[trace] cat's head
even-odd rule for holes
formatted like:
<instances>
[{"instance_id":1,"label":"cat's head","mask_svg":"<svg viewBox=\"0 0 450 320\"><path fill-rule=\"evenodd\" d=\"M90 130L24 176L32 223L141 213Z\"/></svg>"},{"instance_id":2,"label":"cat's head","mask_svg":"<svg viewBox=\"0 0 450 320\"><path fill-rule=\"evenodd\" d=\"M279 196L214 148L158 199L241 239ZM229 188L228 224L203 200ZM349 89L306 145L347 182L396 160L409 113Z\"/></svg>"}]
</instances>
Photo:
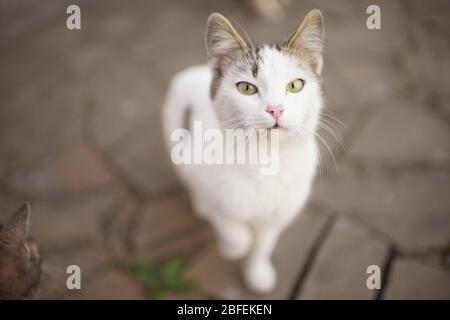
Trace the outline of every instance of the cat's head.
<instances>
[{"instance_id":1,"label":"cat's head","mask_svg":"<svg viewBox=\"0 0 450 320\"><path fill-rule=\"evenodd\" d=\"M323 35L323 16L319 10L312 10L305 18L298 28L287 40L275 45L267 45L255 46L248 40L244 40L225 17L216 13L212 14L208 20L206 36L206 44L209 63L213 71L213 80L211 86L211 95L219 121L224 128L263 129L280 128L280 137L296 135L305 137L314 134L322 105L322 89L321 82Z\"/></svg>"},{"instance_id":2,"label":"cat's head","mask_svg":"<svg viewBox=\"0 0 450 320\"><path fill-rule=\"evenodd\" d=\"M34 241L28 238L28 230L30 211L29 205L25 202L5 225L0 226L0 299L18 299L33 298L39 284L41 272L41 261L37 246Z\"/></svg>"}]
</instances>

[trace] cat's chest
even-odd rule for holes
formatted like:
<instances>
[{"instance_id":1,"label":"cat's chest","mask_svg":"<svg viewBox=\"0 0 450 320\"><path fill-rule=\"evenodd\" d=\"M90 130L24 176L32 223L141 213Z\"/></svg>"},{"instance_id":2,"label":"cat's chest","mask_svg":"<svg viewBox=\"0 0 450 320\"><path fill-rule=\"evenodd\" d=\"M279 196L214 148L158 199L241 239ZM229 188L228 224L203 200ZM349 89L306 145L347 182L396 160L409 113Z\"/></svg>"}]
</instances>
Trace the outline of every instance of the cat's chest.
<instances>
[{"instance_id":1,"label":"cat's chest","mask_svg":"<svg viewBox=\"0 0 450 320\"><path fill-rule=\"evenodd\" d=\"M292 212L299 204L310 183L310 175L301 168L298 167L293 170L283 170L281 167L279 172L275 175L270 175L266 176L256 175L247 179L240 177L234 181L232 188L228 188L228 196L225 200L230 215L238 215L242 218L247 219L251 219L257 216L264 217L272 217Z\"/></svg>"},{"instance_id":2,"label":"cat's chest","mask_svg":"<svg viewBox=\"0 0 450 320\"><path fill-rule=\"evenodd\" d=\"M290 149L288 154L280 150L280 160L274 174L264 175L258 170L244 166L203 166L194 171L185 171L190 174L187 179L198 197L211 212L219 212L237 219L250 221L255 218L266 217L292 216L293 213L297 212L308 195L312 179L314 175L316 164L315 151L315 145L311 143L310 147L306 146L299 150Z\"/></svg>"}]
</instances>

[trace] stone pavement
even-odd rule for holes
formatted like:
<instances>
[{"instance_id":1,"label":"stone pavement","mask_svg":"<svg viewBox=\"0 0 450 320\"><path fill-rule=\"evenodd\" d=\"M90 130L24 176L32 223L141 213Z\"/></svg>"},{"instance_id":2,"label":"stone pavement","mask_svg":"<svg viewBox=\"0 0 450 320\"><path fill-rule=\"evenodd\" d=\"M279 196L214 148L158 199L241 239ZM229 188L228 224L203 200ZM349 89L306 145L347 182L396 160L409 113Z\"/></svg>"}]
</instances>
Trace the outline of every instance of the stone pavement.
<instances>
[{"instance_id":1,"label":"stone pavement","mask_svg":"<svg viewBox=\"0 0 450 320\"><path fill-rule=\"evenodd\" d=\"M32 234L40 245L45 259L45 274L40 298L102 298L146 299L150 294L143 284L149 276L139 278L122 268L110 267L114 263L132 263L146 261L155 266L168 265L174 278L179 270L193 285L185 291L166 289L162 298L396 299L401 298L450 299L450 179L449 36L449 1L292 1L281 24L265 22L254 15L240 1L133 1L132 5L123 1L78 1L82 10L82 31L70 31L65 28L65 7L70 1L15 1L7 0L0 9L0 220L26 199L32 206ZM304 212L282 236L273 258L281 277L276 290L268 296L255 296L242 287L237 264L225 261L217 254L213 235L206 224L193 216L186 194L174 175L161 138L160 109L169 79L176 72L188 66L205 62L203 36L206 18L211 11L218 11L234 19L256 40L272 41L288 35L311 8L320 8L325 15L326 37L324 83L327 106L325 121L339 128L345 149L326 131L321 132L334 154L338 171L325 147L322 151L322 174L317 177L312 197ZM82 268L82 291L66 290L66 266L77 264ZM375 3L381 6L382 30L370 31L365 26L367 5ZM381 266L382 290L369 290L366 286L368 265ZM183 268L167 262L174 258L183 263Z\"/></svg>"}]
</instances>

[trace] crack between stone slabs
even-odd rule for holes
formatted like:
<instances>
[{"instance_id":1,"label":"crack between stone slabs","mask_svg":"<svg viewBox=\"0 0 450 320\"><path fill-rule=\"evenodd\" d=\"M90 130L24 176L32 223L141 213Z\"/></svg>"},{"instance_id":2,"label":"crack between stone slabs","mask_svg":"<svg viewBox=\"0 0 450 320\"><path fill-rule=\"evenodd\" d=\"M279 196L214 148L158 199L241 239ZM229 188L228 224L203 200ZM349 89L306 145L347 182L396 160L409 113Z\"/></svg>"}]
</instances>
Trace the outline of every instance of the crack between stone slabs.
<instances>
[{"instance_id":1,"label":"crack between stone slabs","mask_svg":"<svg viewBox=\"0 0 450 320\"><path fill-rule=\"evenodd\" d=\"M25 163L20 164L19 169L24 172L31 171L35 170L44 164L48 160L49 154L57 154L67 141L62 142L58 142L51 145L51 147L31 159L32 161ZM13 154L9 153L2 156L2 160L4 164L4 168L1 173L2 179L4 182L12 180L12 176L15 171L19 171ZM68 140L78 137L76 132L73 136L68 137ZM1 127L0 129L0 135L4 134L3 133Z\"/></svg>"},{"instance_id":2,"label":"crack between stone slabs","mask_svg":"<svg viewBox=\"0 0 450 320\"><path fill-rule=\"evenodd\" d=\"M176 190L174 193L172 188L168 188L163 190L158 190L161 192L156 192L149 195L144 196L144 198L140 198L136 200L135 208L131 214L129 225L125 233L125 247L127 251L131 254L135 253L136 249L136 244L134 243L132 235L135 233L137 225L142 218L143 214L143 207L147 205L155 203L159 201L164 201L173 197L179 196L180 192L179 194ZM172 192L167 191L172 189Z\"/></svg>"},{"instance_id":3,"label":"crack between stone slabs","mask_svg":"<svg viewBox=\"0 0 450 320\"><path fill-rule=\"evenodd\" d=\"M114 230L110 230L114 227L114 223L119 216L123 212L121 211L127 207L127 202L131 202L132 206L129 220L125 226L124 233L121 237L119 234L119 242L123 245L123 249L125 252L125 256L129 253L130 249L129 243L130 243L129 236L130 238L130 227L133 218L141 203L136 203L136 199L130 199L126 196L122 196L121 198L111 204L108 208L104 210L104 213L101 218L100 225L100 231L102 238L102 240L110 256L114 258L122 256L121 248L119 248L119 252L115 251L111 242L111 238L114 234Z\"/></svg>"},{"instance_id":4,"label":"crack between stone slabs","mask_svg":"<svg viewBox=\"0 0 450 320\"><path fill-rule=\"evenodd\" d=\"M22 193L12 189L4 183L0 182L0 191L2 194L19 201L29 201L33 207L33 203L41 205L46 205L51 206L62 207L74 204L83 204L94 198L103 196L107 195L110 191L114 189L112 184L108 183L103 185L96 186L83 189L78 193L73 195L63 194L52 194Z\"/></svg>"},{"instance_id":5,"label":"crack between stone slabs","mask_svg":"<svg viewBox=\"0 0 450 320\"><path fill-rule=\"evenodd\" d=\"M376 158L372 157L364 159L359 157L355 157L348 160L348 164L354 169L366 169L370 167L377 169L381 169L385 171L396 171L394 172L402 171L402 172L406 171L423 172L431 170L450 170L450 161L446 160L422 160L402 161L400 162L383 158Z\"/></svg>"},{"instance_id":6,"label":"crack between stone slabs","mask_svg":"<svg viewBox=\"0 0 450 320\"><path fill-rule=\"evenodd\" d=\"M12 165L8 164L6 169L6 179L4 178L0 180L0 192L19 201L24 201L24 199L39 204L55 206L63 206L70 205L74 203L81 204L92 198L92 196L96 197L106 195L113 188L113 184L109 183L106 183L91 187L87 187L72 195L67 194L49 193L50 194L32 192L30 193L17 190L4 180L11 180L11 176L12 170L8 168ZM27 170L34 170L47 160L45 156L42 156L38 161L28 165L23 169ZM51 152L57 152L64 145L60 143L51 148Z\"/></svg>"},{"instance_id":7,"label":"crack between stone slabs","mask_svg":"<svg viewBox=\"0 0 450 320\"><path fill-rule=\"evenodd\" d=\"M349 218L353 222L360 225L365 229L371 232L375 235L383 239L388 243L394 243L394 239L390 235L379 229L373 226L362 218L354 214L350 213L338 213L333 209L326 206L315 201L310 201L309 204L312 208L316 209L317 213L323 215L322 211L328 212L325 215L330 215L336 217L343 216Z\"/></svg>"},{"instance_id":8,"label":"crack between stone slabs","mask_svg":"<svg viewBox=\"0 0 450 320\"><path fill-rule=\"evenodd\" d=\"M99 228L103 238L107 238L108 237L110 233L109 231L115 220L119 214L120 211L125 207L126 201L121 197L115 201L105 209L102 215L101 215Z\"/></svg>"},{"instance_id":9,"label":"crack between stone slabs","mask_svg":"<svg viewBox=\"0 0 450 320\"><path fill-rule=\"evenodd\" d=\"M337 220L339 216L346 216L350 219L359 224L365 229L373 233L377 236L380 237L389 243L389 248L387 256L382 268L381 289L376 291L374 295L373 299L378 300L382 299L384 293L387 286L389 285L390 275L392 271L392 266L397 256L399 256L399 250L397 249L393 239L387 235L368 224L364 220L358 219L353 216L346 214L339 214L331 212L331 210L327 209L322 209L328 211L327 215L332 216L332 223L328 222L328 224L321 233L316 241L324 242L336 220ZM294 290L289 299L295 299L295 297L300 295L300 291L301 287L299 287L296 293ZM321 206L313 203L309 205L316 206ZM316 253L312 259L315 259ZM312 265L314 262L309 263ZM306 275L303 277L306 278Z\"/></svg>"},{"instance_id":10,"label":"crack between stone slabs","mask_svg":"<svg viewBox=\"0 0 450 320\"><path fill-rule=\"evenodd\" d=\"M413 250L399 249L399 250L398 254L403 257L408 257L421 256L431 254L439 254L446 253L450 252L450 243L440 246L433 246L426 248L417 250Z\"/></svg>"},{"instance_id":11,"label":"crack between stone slabs","mask_svg":"<svg viewBox=\"0 0 450 320\"><path fill-rule=\"evenodd\" d=\"M381 230L373 226L369 223L363 219L353 214L349 213L344 213L340 214L332 212L328 214L339 216L343 216L347 217L355 223L360 224L364 228L368 230L385 241L388 242L395 252L395 256L399 258L405 258L417 260L426 259L435 256L440 259L440 263L444 269L450 269L444 264L445 255L450 253L450 243L442 246L430 247L422 249L411 250L405 249L398 245L393 237Z\"/></svg>"},{"instance_id":12,"label":"crack between stone slabs","mask_svg":"<svg viewBox=\"0 0 450 320\"><path fill-rule=\"evenodd\" d=\"M121 185L125 187L132 197L140 200L144 198L145 196L144 192L140 190L140 188L132 182L126 174L117 166L112 158L104 152L101 149L97 144L93 135L90 129L90 123L89 119L92 119L92 115L94 108L94 104L92 98L90 97L87 102L82 114L81 129L82 139L86 144L90 150L94 153L103 164L105 168L116 181Z\"/></svg>"},{"instance_id":13,"label":"crack between stone slabs","mask_svg":"<svg viewBox=\"0 0 450 320\"><path fill-rule=\"evenodd\" d=\"M445 244L445 245L437 247L431 247L419 250L413 251L415 250L409 250L409 251L401 249L397 249L397 257L404 259L409 259L422 262L422 263L431 265L435 266L437 265L446 270L450 270L450 262L445 262L450 256L450 243ZM437 260L437 263L433 263L432 260L433 258Z\"/></svg>"},{"instance_id":14,"label":"crack between stone slabs","mask_svg":"<svg viewBox=\"0 0 450 320\"><path fill-rule=\"evenodd\" d=\"M90 148L94 151L105 167L106 169L117 182L127 190L131 197L141 200L145 198L145 192L140 189L115 163L113 159L106 154L102 152L97 150L95 145L91 143L87 143Z\"/></svg>"},{"instance_id":15,"label":"crack between stone slabs","mask_svg":"<svg viewBox=\"0 0 450 320\"><path fill-rule=\"evenodd\" d=\"M385 241L395 248L396 257L401 258L415 259L416 260L431 258L433 255L439 257L441 266L445 269L450 269L445 263L446 254L450 254L450 243L439 246L435 246L417 250L405 249L397 244L393 237L381 230L373 226L362 218L352 213L337 213L328 207L316 202L310 201L308 205L309 206L317 211L315 214L323 215L344 216L348 218L357 224L360 224L364 228ZM321 212L326 210L326 214Z\"/></svg>"},{"instance_id":16,"label":"crack between stone slabs","mask_svg":"<svg viewBox=\"0 0 450 320\"><path fill-rule=\"evenodd\" d=\"M174 183L165 187L154 190L151 192L145 195L143 199L141 199L143 204L147 205L153 203L157 201L163 201L171 198L180 196L185 193L185 191L178 183Z\"/></svg>"},{"instance_id":17,"label":"crack between stone slabs","mask_svg":"<svg viewBox=\"0 0 450 320\"><path fill-rule=\"evenodd\" d=\"M72 240L63 245L64 246L53 245L47 246L49 247L43 246L42 249L42 255L44 258L44 262L45 260L45 256L48 256L62 254L72 251L80 250L84 250L92 248L94 243L93 243L92 239L86 239L88 238L83 239Z\"/></svg>"},{"instance_id":18,"label":"crack between stone slabs","mask_svg":"<svg viewBox=\"0 0 450 320\"><path fill-rule=\"evenodd\" d=\"M139 222L142 218L142 204L140 201L135 207L131 213L130 221L129 222L128 226L125 231L124 240L124 247L126 251L126 255L128 256L132 256L136 251L136 245L134 241L133 240L133 236L135 233L136 228Z\"/></svg>"},{"instance_id":19,"label":"crack between stone slabs","mask_svg":"<svg viewBox=\"0 0 450 320\"><path fill-rule=\"evenodd\" d=\"M160 264L170 259L171 258L176 257L182 260L185 265L185 271L188 265L192 263L201 256L201 255L208 246L207 243L203 243L202 241L198 241L198 242L191 246L187 248L179 249L173 249L157 253L157 255L149 256L149 260L157 264Z\"/></svg>"},{"instance_id":20,"label":"crack between stone slabs","mask_svg":"<svg viewBox=\"0 0 450 320\"><path fill-rule=\"evenodd\" d=\"M92 119L92 113L95 108L91 99L88 100L82 116L82 130L81 128L82 139L93 153L103 164L106 169L113 178L113 179L117 181L119 185L124 186L132 198L133 198L140 203L148 203L157 199L163 199L167 197L171 197L179 193L182 189L178 189L176 184L170 185L169 186L152 192L148 194L132 181L116 164L112 157L102 150L102 148L97 144L90 128L90 123L89 119Z\"/></svg>"},{"instance_id":21,"label":"crack between stone slabs","mask_svg":"<svg viewBox=\"0 0 450 320\"><path fill-rule=\"evenodd\" d=\"M444 103L440 103L435 100L436 96L439 96L435 93L431 93L427 95L425 103L425 110L429 111L432 116L438 121L443 121L446 125L450 125L450 114L448 110L447 106L444 106Z\"/></svg>"},{"instance_id":22,"label":"crack between stone slabs","mask_svg":"<svg viewBox=\"0 0 450 320\"><path fill-rule=\"evenodd\" d=\"M390 278L392 271L393 264L397 256L397 250L394 244L392 242L389 247L389 250L385 261L382 268L381 284L381 288L374 293L374 300L382 300L385 292L389 284Z\"/></svg>"},{"instance_id":23,"label":"crack between stone slabs","mask_svg":"<svg viewBox=\"0 0 450 320\"><path fill-rule=\"evenodd\" d=\"M300 271L292 289L288 297L289 300L294 300L301 295L304 284L307 279L309 274L313 267L317 257L319 253L330 233L334 225L336 220L336 216L330 214L325 225L319 233L319 234L314 241L312 246L307 255L307 258Z\"/></svg>"},{"instance_id":24,"label":"crack between stone slabs","mask_svg":"<svg viewBox=\"0 0 450 320\"><path fill-rule=\"evenodd\" d=\"M382 270L381 289L376 291L374 295L373 299L378 300L382 299L385 288L389 285L389 278L394 260L398 256L399 252L397 248L393 239L388 235L374 227L362 219L352 215L348 214L340 214L331 212L327 214L335 217L335 221L340 216L346 216L355 223L360 225L367 231L372 233L376 236L388 242L388 253L385 261L383 265ZM330 211L329 209L326 210Z\"/></svg>"},{"instance_id":25,"label":"crack between stone slabs","mask_svg":"<svg viewBox=\"0 0 450 320\"><path fill-rule=\"evenodd\" d=\"M109 144L105 148L109 154L117 154L119 149L127 145L128 141L134 141L138 138L142 137L142 131L148 130L149 123L148 119L153 118L151 116L145 117L145 118L137 123L130 128L126 129L124 133L120 135L117 139ZM163 152L167 152L165 147ZM161 141L162 144L165 141Z\"/></svg>"},{"instance_id":26,"label":"crack between stone slabs","mask_svg":"<svg viewBox=\"0 0 450 320\"><path fill-rule=\"evenodd\" d=\"M414 13L415 9L414 10L414 5L408 0L401 0L400 5L403 9L403 11L407 17L406 22L407 20L407 32L406 36L408 49L409 52L413 51L417 51L418 46L417 41L418 40L416 36L414 36L413 29L414 31L413 24L416 21Z\"/></svg>"},{"instance_id":27,"label":"crack between stone slabs","mask_svg":"<svg viewBox=\"0 0 450 320\"><path fill-rule=\"evenodd\" d=\"M203 224L195 223L191 224L183 227L173 231L169 234L160 236L150 243L144 246L145 250L151 251L156 249L157 250L162 248L165 246L169 246L182 238L186 238L190 235L194 234L198 237L200 233L203 233L201 237L208 235L208 228Z\"/></svg>"}]
</instances>

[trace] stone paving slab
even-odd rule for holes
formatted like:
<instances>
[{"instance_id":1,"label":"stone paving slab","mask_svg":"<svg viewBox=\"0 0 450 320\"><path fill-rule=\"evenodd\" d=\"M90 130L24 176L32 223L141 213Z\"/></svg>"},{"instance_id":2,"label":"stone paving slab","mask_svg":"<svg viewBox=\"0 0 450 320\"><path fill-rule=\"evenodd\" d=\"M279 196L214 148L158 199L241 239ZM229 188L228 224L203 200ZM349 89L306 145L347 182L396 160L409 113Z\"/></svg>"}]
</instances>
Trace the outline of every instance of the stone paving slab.
<instances>
[{"instance_id":1,"label":"stone paving slab","mask_svg":"<svg viewBox=\"0 0 450 320\"><path fill-rule=\"evenodd\" d=\"M368 277L367 268L371 265L375 265L382 269L388 254L388 244L385 239L379 237L369 230L347 218L341 216L335 223L331 231L327 236L325 242L311 268L311 270L303 286L297 294L297 299L371 299L375 297L376 290L369 290L366 285L366 281Z\"/></svg>"},{"instance_id":2,"label":"stone paving slab","mask_svg":"<svg viewBox=\"0 0 450 320\"><path fill-rule=\"evenodd\" d=\"M102 162L92 150L84 143L79 139L69 140L69 141L58 149L52 158L48 157L25 172L18 173L13 177L12 188L20 193L35 197L41 195L52 198L73 197L82 192L100 190L113 184L112 178L109 172L104 167Z\"/></svg>"},{"instance_id":3,"label":"stone paving slab","mask_svg":"<svg viewBox=\"0 0 450 320\"><path fill-rule=\"evenodd\" d=\"M390 276L391 280L385 294L384 299L450 299L450 270L443 270L437 266L433 265L428 265L417 261L413 261L405 259L400 259L394 264L392 273Z\"/></svg>"},{"instance_id":4,"label":"stone paving slab","mask_svg":"<svg viewBox=\"0 0 450 320\"><path fill-rule=\"evenodd\" d=\"M31 230L31 235L38 239L40 245L43 249L52 248L59 248L63 249L66 245L81 243L82 244L91 241L97 244L102 237L100 224L102 216L112 210L117 203L116 194L107 193L77 204L73 203L67 206L32 203L32 220L33 226Z\"/></svg>"},{"instance_id":5,"label":"stone paving slab","mask_svg":"<svg viewBox=\"0 0 450 320\"><path fill-rule=\"evenodd\" d=\"M439 162L450 163L450 146L448 142L448 137L450 137L450 127L432 115L423 108L416 106L414 102L398 101L393 100L389 103L379 107L374 112L369 122L351 147L350 154L352 158L364 160L367 159L374 161L388 161L396 163L413 162L417 163L430 162Z\"/></svg>"},{"instance_id":6,"label":"stone paving slab","mask_svg":"<svg viewBox=\"0 0 450 320\"><path fill-rule=\"evenodd\" d=\"M127 275L118 271L105 271L107 272L100 273L78 294L69 298L80 299L107 300L144 300L146 297L141 288L136 282Z\"/></svg>"},{"instance_id":7,"label":"stone paving slab","mask_svg":"<svg viewBox=\"0 0 450 320\"><path fill-rule=\"evenodd\" d=\"M56 149L80 136L80 111L79 107L82 95L82 88L70 81L61 81L62 89L56 92L50 88L56 84L54 79L48 82L44 79L37 82L33 88L35 92L29 93L20 92L16 100L9 102L6 98L2 100L2 108L0 108L0 152L3 158L0 163L1 177L2 182L8 184L17 177L19 181L27 174L27 170L45 160L49 160ZM40 99L46 103L37 104ZM49 123L46 119L54 119ZM26 96L21 98L20 94Z\"/></svg>"},{"instance_id":8,"label":"stone paving slab","mask_svg":"<svg viewBox=\"0 0 450 320\"><path fill-rule=\"evenodd\" d=\"M125 63L118 65L114 59L113 62L102 67L89 79L90 89L95 94L92 98L93 109L91 116L90 123L95 140L101 147L107 147L111 145L138 125L145 125L148 127L155 127L154 132L149 132L145 134L156 133L159 128L154 126L160 121L159 110L161 108L163 95L154 82L155 81L148 72L142 71L140 67L132 63Z\"/></svg>"},{"instance_id":9,"label":"stone paving slab","mask_svg":"<svg viewBox=\"0 0 450 320\"><path fill-rule=\"evenodd\" d=\"M405 80L392 58L404 50L407 37L407 22L406 10L401 2L391 1L366 1L349 1L345 3L329 1L313 1L317 7L323 10L325 16L328 21L325 25L326 38L325 43L325 71L332 65L343 79L342 82L353 90L346 97L348 107L355 111L366 107L373 102L392 95L405 86ZM372 4L380 5L382 12L382 29L374 31L368 29L365 25L367 17L366 8ZM362 90L364 94L357 91Z\"/></svg>"},{"instance_id":10,"label":"stone paving slab","mask_svg":"<svg viewBox=\"0 0 450 320\"><path fill-rule=\"evenodd\" d=\"M212 235L208 225L194 215L190 208L190 204L186 194L179 194L174 196L170 196L165 199L145 205L139 209L140 212L134 227L132 231L133 235L132 246L133 244L135 254L139 257L145 257L156 261L168 256L173 255L188 257L198 251L210 242Z\"/></svg>"},{"instance_id":11,"label":"stone paving slab","mask_svg":"<svg viewBox=\"0 0 450 320\"><path fill-rule=\"evenodd\" d=\"M406 250L417 250L432 247L441 247L447 245L450 240L450 217L448 209L450 205L449 194L449 170L437 168L426 170L402 169L402 167L394 167L384 171L379 165L375 165L358 168L358 165L341 165L339 176L331 175L323 182L323 193L318 188L313 194L313 201L331 208L339 213L349 214L366 222L395 241L402 248Z\"/></svg>"}]
</instances>

